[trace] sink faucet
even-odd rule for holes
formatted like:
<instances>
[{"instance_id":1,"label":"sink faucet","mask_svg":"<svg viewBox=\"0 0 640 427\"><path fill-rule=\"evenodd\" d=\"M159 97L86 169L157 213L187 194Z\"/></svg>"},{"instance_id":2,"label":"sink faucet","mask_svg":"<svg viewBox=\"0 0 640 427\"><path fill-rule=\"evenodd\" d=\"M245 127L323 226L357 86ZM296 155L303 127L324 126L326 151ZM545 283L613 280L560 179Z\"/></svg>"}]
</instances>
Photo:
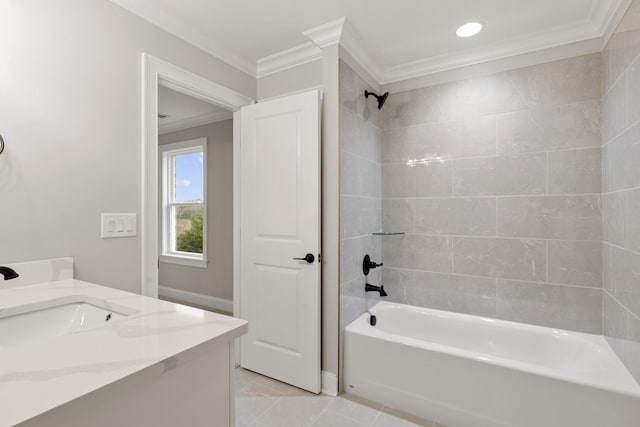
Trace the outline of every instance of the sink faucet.
<instances>
[{"instance_id":1,"label":"sink faucet","mask_svg":"<svg viewBox=\"0 0 640 427\"><path fill-rule=\"evenodd\" d=\"M0 266L0 274L4 275L4 280L10 280L19 277L19 274L11 268L3 266Z\"/></svg>"}]
</instances>

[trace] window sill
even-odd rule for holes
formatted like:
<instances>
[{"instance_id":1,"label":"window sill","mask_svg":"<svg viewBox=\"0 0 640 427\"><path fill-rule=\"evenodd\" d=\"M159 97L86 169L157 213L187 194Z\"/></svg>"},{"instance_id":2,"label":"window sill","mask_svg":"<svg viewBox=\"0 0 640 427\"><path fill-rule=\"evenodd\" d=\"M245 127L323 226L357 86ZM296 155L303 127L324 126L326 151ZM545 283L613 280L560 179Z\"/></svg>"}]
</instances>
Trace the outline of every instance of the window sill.
<instances>
[{"instance_id":1,"label":"window sill","mask_svg":"<svg viewBox=\"0 0 640 427\"><path fill-rule=\"evenodd\" d=\"M162 263L176 264L181 265L193 267L207 268L208 261L204 259L187 257L183 256L171 255L161 255L158 260Z\"/></svg>"}]
</instances>

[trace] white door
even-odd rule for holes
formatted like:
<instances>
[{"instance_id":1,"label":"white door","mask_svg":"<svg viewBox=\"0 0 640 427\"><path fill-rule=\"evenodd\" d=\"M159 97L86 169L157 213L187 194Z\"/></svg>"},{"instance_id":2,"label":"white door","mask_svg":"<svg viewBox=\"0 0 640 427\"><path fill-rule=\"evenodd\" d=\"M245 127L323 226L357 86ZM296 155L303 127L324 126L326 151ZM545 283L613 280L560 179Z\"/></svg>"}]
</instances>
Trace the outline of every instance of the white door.
<instances>
[{"instance_id":1,"label":"white door","mask_svg":"<svg viewBox=\"0 0 640 427\"><path fill-rule=\"evenodd\" d=\"M320 234L320 91L311 91L245 107L241 111L240 231L241 237L240 280L240 317L249 321L249 333L241 338L240 362L243 367L315 393L320 393L321 291Z\"/></svg>"}]
</instances>

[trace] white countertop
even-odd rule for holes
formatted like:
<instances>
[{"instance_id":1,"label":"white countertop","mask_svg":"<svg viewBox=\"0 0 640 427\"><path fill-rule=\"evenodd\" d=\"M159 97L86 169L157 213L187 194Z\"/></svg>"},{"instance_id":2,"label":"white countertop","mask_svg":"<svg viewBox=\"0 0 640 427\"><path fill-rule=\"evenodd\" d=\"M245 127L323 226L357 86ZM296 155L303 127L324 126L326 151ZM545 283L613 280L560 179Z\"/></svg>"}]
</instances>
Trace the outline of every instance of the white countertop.
<instances>
[{"instance_id":1,"label":"white countertop","mask_svg":"<svg viewBox=\"0 0 640 427\"><path fill-rule=\"evenodd\" d=\"M59 298L101 300L113 305L113 311L132 313L127 318L114 320L98 328L65 335L22 347L0 352L0 426L13 426L155 364L206 342L217 341L226 342L247 332L246 321L77 280L62 280L32 285L0 289L0 317L13 312L19 306L35 304L34 308L53 299Z\"/></svg>"}]
</instances>

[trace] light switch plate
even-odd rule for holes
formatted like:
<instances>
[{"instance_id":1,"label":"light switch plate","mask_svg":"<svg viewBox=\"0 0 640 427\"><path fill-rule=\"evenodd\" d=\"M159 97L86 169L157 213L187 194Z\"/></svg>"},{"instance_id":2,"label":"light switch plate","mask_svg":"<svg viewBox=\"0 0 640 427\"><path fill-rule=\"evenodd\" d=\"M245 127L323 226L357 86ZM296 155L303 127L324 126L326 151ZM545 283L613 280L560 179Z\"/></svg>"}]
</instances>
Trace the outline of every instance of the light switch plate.
<instances>
[{"instance_id":1,"label":"light switch plate","mask_svg":"<svg viewBox=\"0 0 640 427\"><path fill-rule=\"evenodd\" d=\"M137 214L133 213L101 213L101 238L104 239L112 238L133 237L137 236Z\"/></svg>"}]
</instances>

